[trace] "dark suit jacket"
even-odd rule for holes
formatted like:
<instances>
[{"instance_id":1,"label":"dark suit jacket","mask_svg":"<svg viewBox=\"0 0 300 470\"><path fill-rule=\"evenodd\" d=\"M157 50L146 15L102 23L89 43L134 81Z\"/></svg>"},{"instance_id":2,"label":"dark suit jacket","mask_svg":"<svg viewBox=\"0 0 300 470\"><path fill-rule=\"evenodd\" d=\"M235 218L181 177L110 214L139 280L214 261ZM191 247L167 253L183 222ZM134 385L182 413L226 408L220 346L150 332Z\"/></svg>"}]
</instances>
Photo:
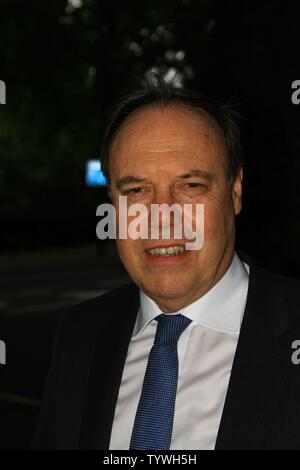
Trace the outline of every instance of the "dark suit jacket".
<instances>
[{"instance_id":1,"label":"dark suit jacket","mask_svg":"<svg viewBox=\"0 0 300 470\"><path fill-rule=\"evenodd\" d=\"M300 365L293 365L291 358L293 353L292 342L300 338L300 282L289 278L270 273L254 264L246 255L238 252L239 256L250 265L249 288L244 316L216 444L216 449L300 449ZM33 443L33 449L108 449L112 425L125 359L138 311L139 303L138 288L132 283L72 308L63 318L58 329L54 343L52 360L45 389L43 402Z\"/></svg>"}]
</instances>

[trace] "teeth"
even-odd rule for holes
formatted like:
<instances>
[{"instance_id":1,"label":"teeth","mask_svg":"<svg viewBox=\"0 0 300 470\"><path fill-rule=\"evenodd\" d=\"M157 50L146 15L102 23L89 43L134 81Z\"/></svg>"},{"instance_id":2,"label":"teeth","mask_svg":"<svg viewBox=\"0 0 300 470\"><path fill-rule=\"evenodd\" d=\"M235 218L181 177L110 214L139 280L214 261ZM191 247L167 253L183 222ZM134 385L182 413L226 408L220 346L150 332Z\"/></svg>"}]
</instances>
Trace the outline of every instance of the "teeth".
<instances>
[{"instance_id":1,"label":"teeth","mask_svg":"<svg viewBox=\"0 0 300 470\"><path fill-rule=\"evenodd\" d=\"M148 250L146 251L152 255L159 256L164 256L177 255L184 252L185 251L184 247L180 246L174 246L176 247L161 248L157 248Z\"/></svg>"}]
</instances>

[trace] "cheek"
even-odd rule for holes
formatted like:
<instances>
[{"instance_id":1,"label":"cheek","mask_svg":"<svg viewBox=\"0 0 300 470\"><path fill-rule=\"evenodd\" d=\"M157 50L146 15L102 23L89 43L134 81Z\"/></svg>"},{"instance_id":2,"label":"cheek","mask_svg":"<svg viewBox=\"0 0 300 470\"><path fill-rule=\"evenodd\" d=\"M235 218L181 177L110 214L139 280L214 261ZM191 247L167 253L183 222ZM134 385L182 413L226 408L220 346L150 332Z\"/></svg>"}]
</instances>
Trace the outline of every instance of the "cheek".
<instances>
[{"instance_id":1,"label":"cheek","mask_svg":"<svg viewBox=\"0 0 300 470\"><path fill-rule=\"evenodd\" d=\"M124 240L116 240L116 243L119 255L122 261L126 267L133 269L138 266L141 258L142 253L141 252L141 248L139 244L139 240L132 240L129 238Z\"/></svg>"},{"instance_id":2,"label":"cheek","mask_svg":"<svg viewBox=\"0 0 300 470\"><path fill-rule=\"evenodd\" d=\"M131 242L131 240L129 239L122 240L118 239L116 241L117 248L119 253L122 258L128 258L129 253L132 251Z\"/></svg>"},{"instance_id":3,"label":"cheek","mask_svg":"<svg viewBox=\"0 0 300 470\"><path fill-rule=\"evenodd\" d=\"M226 222L228 219L227 210L228 209L224 206L215 205L217 206L207 206L204 215L204 233L206 242L208 243L218 239L223 238L226 232L226 228L227 224Z\"/></svg>"}]
</instances>

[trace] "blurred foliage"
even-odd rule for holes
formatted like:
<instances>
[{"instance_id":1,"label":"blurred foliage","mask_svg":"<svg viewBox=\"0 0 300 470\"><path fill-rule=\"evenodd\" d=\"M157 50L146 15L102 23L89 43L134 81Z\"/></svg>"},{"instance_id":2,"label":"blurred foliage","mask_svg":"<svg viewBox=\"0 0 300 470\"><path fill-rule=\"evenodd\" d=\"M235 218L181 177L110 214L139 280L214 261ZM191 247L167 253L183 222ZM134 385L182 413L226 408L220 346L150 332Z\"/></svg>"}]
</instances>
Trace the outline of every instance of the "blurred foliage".
<instances>
[{"instance_id":1,"label":"blurred foliage","mask_svg":"<svg viewBox=\"0 0 300 470\"><path fill-rule=\"evenodd\" d=\"M206 44L214 25L212 1L166 1L160 0L147 2L131 1L126 2L87 0L52 0L48 3L37 0L1 0L0 5L0 76L7 84L7 105L1 107L0 120L0 218L54 217L93 213L98 191L84 188L84 169L86 160L97 156L101 140L103 124L111 105L117 97L127 90L134 78L139 77L154 67L163 74L176 71L178 76L191 81L194 75L195 52L203 57L209 53ZM196 42L199 46L196 51L191 45Z\"/></svg>"},{"instance_id":2,"label":"blurred foliage","mask_svg":"<svg viewBox=\"0 0 300 470\"><path fill-rule=\"evenodd\" d=\"M119 1L110 0L0 0L0 79L7 83L7 105L0 105L0 218L2 225L0 236L1 248L9 243L17 222L68 220L95 216L95 207L107 197L103 191L84 187L85 161L98 156L104 123L113 102L133 85L136 77L142 77L148 70L156 70L169 80L217 97L232 99L241 103L240 109L246 118L244 122L244 143L247 159L245 177L244 209L239 219L239 236L245 249L252 246L256 252L264 252L267 245L273 254L281 246L278 256L298 269L300 260L293 255L298 251L300 195L298 182L300 170L300 107L291 105L291 82L300 78L298 54L300 4L273 0L151 0L144 2L138 0ZM42 233L28 235L39 241ZM290 227L287 244L285 228ZM3 230L8 231L5 239L1 238ZM65 230L65 240L70 236ZM270 253L269 266L273 262Z\"/></svg>"}]
</instances>

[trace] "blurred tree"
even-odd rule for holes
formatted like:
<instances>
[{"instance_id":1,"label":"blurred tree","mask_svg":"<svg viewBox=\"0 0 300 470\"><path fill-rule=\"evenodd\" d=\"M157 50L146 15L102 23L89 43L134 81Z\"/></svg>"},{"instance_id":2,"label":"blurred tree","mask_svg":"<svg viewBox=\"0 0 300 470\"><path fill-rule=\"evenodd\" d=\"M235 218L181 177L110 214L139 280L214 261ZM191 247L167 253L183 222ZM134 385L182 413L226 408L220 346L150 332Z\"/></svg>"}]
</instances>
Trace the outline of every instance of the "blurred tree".
<instances>
[{"instance_id":1,"label":"blurred tree","mask_svg":"<svg viewBox=\"0 0 300 470\"><path fill-rule=\"evenodd\" d=\"M84 169L86 160L98 154L103 126L111 105L132 83L135 77L141 77L148 70L160 71L168 80L178 80L178 84L194 79L193 65L195 46L198 53L209 55L207 43L212 23L211 1L148 1L147 6L138 1L130 1L121 5L118 1L74 0L53 0L47 3L36 0L1 0L0 5L0 75L7 84L7 105L1 107L0 120L0 196L1 200L0 213L1 220L55 219L74 216L94 214L96 203L101 196L99 192L84 188Z\"/></svg>"},{"instance_id":2,"label":"blurred tree","mask_svg":"<svg viewBox=\"0 0 300 470\"><path fill-rule=\"evenodd\" d=\"M291 102L291 81L300 78L297 56L299 3L291 5L281 0L191 0L130 0L123 2L112 0L53 0L47 3L36 0L0 0L0 79L7 83L7 104L0 106L0 215L4 229L8 230L5 243L10 244L9 221L57 221L70 220L70 224L76 224L79 217L94 217L96 205L106 196L103 192L84 187L84 171L86 160L98 156L103 125L114 101L133 85L135 77L141 77L150 70L155 70L178 86L184 84L216 97L233 98L242 103L240 109L247 119L244 125L244 139L247 157L244 210L239 218L239 243L249 251L253 251L268 264L297 272L300 265L300 255L295 257L300 231L299 214L300 194L297 182L299 177L300 120L299 111ZM40 232L31 235L36 241L43 238ZM283 241L286 237L285 227L290 227L287 244ZM278 214L281 214L281 229L278 228Z\"/></svg>"}]
</instances>

